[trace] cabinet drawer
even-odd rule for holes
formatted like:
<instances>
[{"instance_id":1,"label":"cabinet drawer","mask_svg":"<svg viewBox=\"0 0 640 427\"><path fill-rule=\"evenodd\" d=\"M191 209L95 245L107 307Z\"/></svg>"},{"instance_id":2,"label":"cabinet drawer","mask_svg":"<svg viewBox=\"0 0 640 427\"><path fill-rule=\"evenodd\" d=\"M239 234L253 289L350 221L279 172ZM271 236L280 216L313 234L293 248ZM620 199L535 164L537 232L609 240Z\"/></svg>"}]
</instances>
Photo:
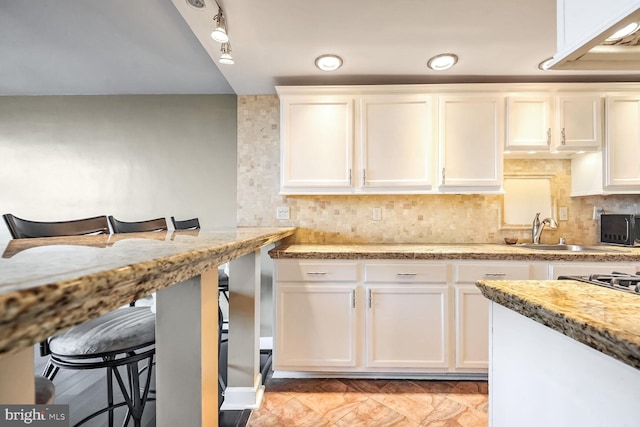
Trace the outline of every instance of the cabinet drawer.
<instances>
[{"instance_id":1,"label":"cabinet drawer","mask_svg":"<svg viewBox=\"0 0 640 427\"><path fill-rule=\"evenodd\" d=\"M530 264L524 264L515 265L511 264L467 264L457 266L457 271L456 282L474 282L478 280L526 280L530 278Z\"/></svg>"},{"instance_id":2,"label":"cabinet drawer","mask_svg":"<svg viewBox=\"0 0 640 427\"><path fill-rule=\"evenodd\" d=\"M357 281L358 277L358 263L320 262L281 262L277 262L277 281L299 281L322 282L353 281Z\"/></svg>"},{"instance_id":3,"label":"cabinet drawer","mask_svg":"<svg viewBox=\"0 0 640 427\"><path fill-rule=\"evenodd\" d=\"M364 267L364 281L368 283L377 282L400 282L431 283L441 283L447 281L447 264L424 264L417 262L415 263L377 264L366 264Z\"/></svg>"}]
</instances>

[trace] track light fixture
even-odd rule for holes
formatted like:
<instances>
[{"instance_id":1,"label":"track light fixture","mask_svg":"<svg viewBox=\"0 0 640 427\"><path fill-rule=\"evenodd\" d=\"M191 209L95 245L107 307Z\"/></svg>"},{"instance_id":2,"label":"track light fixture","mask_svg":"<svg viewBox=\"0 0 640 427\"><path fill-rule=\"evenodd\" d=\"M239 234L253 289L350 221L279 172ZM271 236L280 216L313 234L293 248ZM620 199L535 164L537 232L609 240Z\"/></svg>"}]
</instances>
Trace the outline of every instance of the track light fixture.
<instances>
[{"instance_id":1,"label":"track light fixture","mask_svg":"<svg viewBox=\"0 0 640 427\"><path fill-rule=\"evenodd\" d=\"M226 21L222 10L219 6L218 10L218 14L214 16L214 20L216 24L216 28L212 31L211 36L214 41L221 43L227 43L229 40L226 27Z\"/></svg>"},{"instance_id":2,"label":"track light fixture","mask_svg":"<svg viewBox=\"0 0 640 427\"><path fill-rule=\"evenodd\" d=\"M227 43L222 43L221 48L221 55L219 59L220 64L230 65L234 64L234 61L230 53L231 52L231 48L230 43L226 42Z\"/></svg>"}]
</instances>

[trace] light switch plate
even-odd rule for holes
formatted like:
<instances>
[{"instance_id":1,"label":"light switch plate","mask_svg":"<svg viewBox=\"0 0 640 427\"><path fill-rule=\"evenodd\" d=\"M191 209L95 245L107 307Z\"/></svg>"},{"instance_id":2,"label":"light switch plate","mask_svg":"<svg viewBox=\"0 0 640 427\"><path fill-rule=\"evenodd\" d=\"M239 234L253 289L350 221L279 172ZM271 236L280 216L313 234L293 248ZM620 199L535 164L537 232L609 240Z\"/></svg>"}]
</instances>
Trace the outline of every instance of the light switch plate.
<instances>
[{"instance_id":1,"label":"light switch plate","mask_svg":"<svg viewBox=\"0 0 640 427\"><path fill-rule=\"evenodd\" d=\"M281 207L277 207L276 210L276 219L281 220L289 220L290 218L290 208L287 206L283 206Z\"/></svg>"}]
</instances>

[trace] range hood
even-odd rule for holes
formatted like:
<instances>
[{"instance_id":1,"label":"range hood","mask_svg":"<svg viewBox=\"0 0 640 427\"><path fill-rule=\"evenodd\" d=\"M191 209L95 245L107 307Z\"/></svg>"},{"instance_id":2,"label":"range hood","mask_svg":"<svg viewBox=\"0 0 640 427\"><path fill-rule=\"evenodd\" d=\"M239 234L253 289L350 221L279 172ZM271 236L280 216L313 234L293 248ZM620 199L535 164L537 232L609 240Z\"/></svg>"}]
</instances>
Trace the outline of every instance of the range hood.
<instances>
[{"instance_id":1,"label":"range hood","mask_svg":"<svg viewBox=\"0 0 640 427\"><path fill-rule=\"evenodd\" d=\"M556 70L635 70L640 71L640 31L626 37L608 42L607 38L620 29L634 22L640 23L640 0L557 0L557 52L546 68Z\"/></svg>"}]
</instances>

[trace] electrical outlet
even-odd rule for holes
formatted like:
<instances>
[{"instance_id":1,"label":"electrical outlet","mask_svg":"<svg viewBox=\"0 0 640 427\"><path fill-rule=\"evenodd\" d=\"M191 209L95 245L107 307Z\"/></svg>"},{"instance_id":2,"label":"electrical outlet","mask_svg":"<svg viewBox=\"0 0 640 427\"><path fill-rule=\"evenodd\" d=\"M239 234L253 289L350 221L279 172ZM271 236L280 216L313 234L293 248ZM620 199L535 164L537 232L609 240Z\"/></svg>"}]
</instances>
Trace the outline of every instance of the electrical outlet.
<instances>
[{"instance_id":1,"label":"electrical outlet","mask_svg":"<svg viewBox=\"0 0 640 427\"><path fill-rule=\"evenodd\" d=\"M289 220L290 218L290 209L287 205L282 207L277 207L276 212L276 219L281 220Z\"/></svg>"},{"instance_id":2,"label":"electrical outlet","mask_svg":"<svg viewBox=\"0 0 640 427\"><path fill-rule=\"evenodd\" d=\"M593 220L599 220L601 215L604 213L604 209L602 207L594 206L593 209Z\"/></svg>"},{"instance_id":3,"label":"electrical outlet","mask_svg":"<svg viewBox=\"0 0 640 427\"><path fill-rule=\"evenodd\" d=\"M380 221L381 219L381 208L379 207L374 207L372 211L372 220L375 221Z\"/></svg>"},{"instance_id":4,"label":"electrical outlet","mask_svg":"<svg viewBox=\"0 0 640 427\"><path fill-rule=\"evenodd\" d=\"M567 221L568 219L568 212L567 207L559 207L559 220L562 221Z\"/></svg>"}]
</instances>

